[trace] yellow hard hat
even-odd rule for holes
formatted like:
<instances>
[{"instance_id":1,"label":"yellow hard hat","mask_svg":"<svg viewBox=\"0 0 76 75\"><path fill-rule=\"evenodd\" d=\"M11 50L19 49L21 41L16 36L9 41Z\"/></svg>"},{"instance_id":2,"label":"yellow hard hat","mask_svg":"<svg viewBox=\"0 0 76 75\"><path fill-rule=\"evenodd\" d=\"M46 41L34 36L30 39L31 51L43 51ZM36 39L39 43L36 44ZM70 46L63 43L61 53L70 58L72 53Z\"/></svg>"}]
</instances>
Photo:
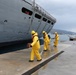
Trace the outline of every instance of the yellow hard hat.
<instances>
[{"instance_id":1,"label":"yellow hard hat","mask_svg":"<svg viewBox=\"0 0 76 75\"><path fill-rule=\"evenodd\" d=\"M35 34L35 31L33 30L32 29L31 34Z\"/></svg>"},{"instance_id":2,"label":"yellow hard hat","mask_svg":"<svg viewBox=\"0 0 76 75\"><path fill-rule=\"evenodd\" d=\"M46 31L41 32L44 34L45 32Z\"/></svg>"}]
</instances>

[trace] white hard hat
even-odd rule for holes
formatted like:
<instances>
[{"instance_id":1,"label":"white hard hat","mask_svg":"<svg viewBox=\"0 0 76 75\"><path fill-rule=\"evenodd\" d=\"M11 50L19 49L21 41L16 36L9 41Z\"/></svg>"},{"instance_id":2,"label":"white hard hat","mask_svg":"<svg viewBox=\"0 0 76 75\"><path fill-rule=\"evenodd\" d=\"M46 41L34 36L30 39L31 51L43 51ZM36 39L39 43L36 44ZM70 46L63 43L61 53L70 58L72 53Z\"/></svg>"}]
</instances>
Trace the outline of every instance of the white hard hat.
<instances>
[{"instance_id":1,"label":"white hard hat","mask_svg":"<svg viewBox=\"0 0 76 75\"><path fill-rule=\"evenodd\" d=\"M57 32L54 33L57 34Z\"/></svg>"},{"instance_id":2,"label":"white hard hat","mask_svg":"<svg viewBox=\"0 0 76 75\"><path fill-rule=\"evenodd\" d=\"M45 32L46 31L41 32L44 34Z\"/></svg>"}]
</instances>

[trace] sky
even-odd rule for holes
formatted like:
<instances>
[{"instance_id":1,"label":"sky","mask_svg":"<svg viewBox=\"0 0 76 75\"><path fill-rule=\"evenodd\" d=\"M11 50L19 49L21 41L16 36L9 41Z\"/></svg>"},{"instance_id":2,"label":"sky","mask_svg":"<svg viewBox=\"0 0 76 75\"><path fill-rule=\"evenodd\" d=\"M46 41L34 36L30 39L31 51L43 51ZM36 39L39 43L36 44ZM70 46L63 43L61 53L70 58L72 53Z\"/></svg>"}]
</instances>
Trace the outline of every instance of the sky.
<instances>
[{"instance_id":1,"label":"sky","mask_svg":"<svg viewBox=\"0 0 76 75\"><path fill-rule=\"evenodd\" d=\"M65 30L69 31L76 32L76 0L36 0L34 1L38 4L44 9L48 12L54 17L55 17L57 21L53 28L56 29Z\"/></svg>"}]
</instances>

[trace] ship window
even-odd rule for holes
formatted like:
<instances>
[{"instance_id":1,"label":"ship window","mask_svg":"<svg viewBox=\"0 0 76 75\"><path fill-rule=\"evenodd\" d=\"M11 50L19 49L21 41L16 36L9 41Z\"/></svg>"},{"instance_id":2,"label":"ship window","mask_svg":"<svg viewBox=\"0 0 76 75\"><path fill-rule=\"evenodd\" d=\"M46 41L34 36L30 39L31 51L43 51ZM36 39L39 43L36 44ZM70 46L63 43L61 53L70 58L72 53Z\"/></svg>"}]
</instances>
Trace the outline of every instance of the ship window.
<instances>
[{"instance_id":1,"label":"ship window","mask_svg":"<svg viewBox=\"0 0 76 75\"><path fill-rule=\"evenodd\" d=\"M44 19L42 20L46 22L48 20L46 18L42 18Z\"/></svg>"},{"instance_id":2,"label":"ship window","mask_svg":"<svg viewBox=\"0 0 76 75\"><path fill-rule=\"evenodd\" d=\"M35 17L39 19L41 19L41 16L39 14L35 14Z\"/></svg>"},{"instance_id":3,"label":"ship window","mask_svg":"<svg viewBox=\"0 0 76 75\"><path fill-rule=\"evenodd\" d=\"M31 16L33 13L33 12L28 9L27 9L23 7L22 10L22 12Z\"/></svg>"},{"instance_id":4,"label":"ship window","mask_svg":"<svg viewBox=\"0 0 76 75\"><path fill-rule=\"evenodd\" d=\"M48 23L52 22L48 20Z\"/></svg>"},{"instance_id":5,"label":"ship window","mask_svg":"<svg viewBox=\"0 0 76 75\"><path fill-rule=\"evenodd\" d=\"M55 23L52 22L51 24L53 25Z\"/></svg>"}]
</instances>

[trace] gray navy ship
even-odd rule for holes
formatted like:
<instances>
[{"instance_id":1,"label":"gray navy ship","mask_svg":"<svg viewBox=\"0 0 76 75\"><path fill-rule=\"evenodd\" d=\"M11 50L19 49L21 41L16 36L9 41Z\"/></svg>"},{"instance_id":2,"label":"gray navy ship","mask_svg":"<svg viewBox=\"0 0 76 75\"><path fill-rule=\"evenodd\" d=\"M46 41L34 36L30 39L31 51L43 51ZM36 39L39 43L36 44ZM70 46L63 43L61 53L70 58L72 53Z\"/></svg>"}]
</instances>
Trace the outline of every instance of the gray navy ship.
<instances>
[{"instance_id":1,"label":"gray navy ship","mask_svg":"<svg viewBox=\"0 0 76 75\"><path fill-rule=\"evenodd\" d=\"M31 39L31 35L30 34L31 30L35 30L37 33L38 31L39 37L42 37L42 32L43 30L47 32L48 33L49 33L56 22L56 19L41 7L33 1L31 0L0 0L0 46L4 44L8 44L7 43L20 41L27 40Z\"/></svg>"}]
</instances>

